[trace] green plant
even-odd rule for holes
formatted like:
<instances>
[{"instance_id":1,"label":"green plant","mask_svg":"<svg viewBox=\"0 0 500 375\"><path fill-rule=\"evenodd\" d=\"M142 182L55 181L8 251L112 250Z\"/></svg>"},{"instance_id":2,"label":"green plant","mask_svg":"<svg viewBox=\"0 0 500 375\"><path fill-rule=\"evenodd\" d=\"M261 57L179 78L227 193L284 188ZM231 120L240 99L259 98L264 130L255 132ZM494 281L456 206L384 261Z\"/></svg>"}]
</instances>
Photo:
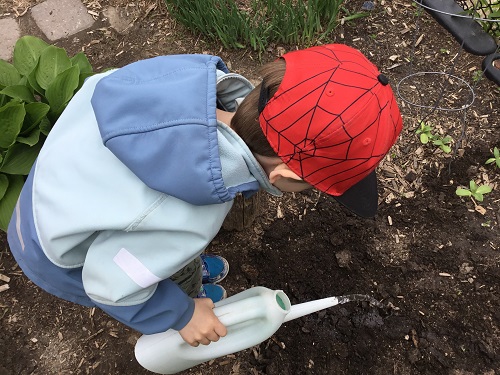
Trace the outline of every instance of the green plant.
<instances>
[{"instance_id":1,"label":"green plant","mask_svg":"<svg viewBox=\"0 0 500 375\"><path fill-rule=\"evenodd\" d=\"M0 59L0 229L5 231L25 180L49 132L69 101L82 85L85 79L93 74L93 70L84 53L79 53L69 59L65 50L48 44L41 39L31 36L24 36L17 41L14 48L13 64Z\"/></svg>"},{"instance_id":2,"label":"green plant","mask_svg":"<svg viewBox=\"0 0 500 375\"><path fill-rule=\"evenodd\" d=\"M500 151L496 146L493 151L493 157L488 159L485 163L486 164L496 164L496 167L500 168Z\"/></svg>"},{"instance_id":3,"label":"green plant","mask_svg":"<svg viewBox=\"0 0 500 375\"><path fill-rule=\"evenodd\" d=\"M477 185L472 179L469 184L469 188L457 188L456 191L456 195L460 196L471 197L480 202L482 202L484 198L484 195L491 192L492 191L492 187L488 185Z\"/></svg>"},{"instance_id":4,"label":"green plant","mask_svg":"<svg viewBox=\"0 0 500 375\"><path fill-rule=\"evenodd\" d=\"M242 48L249 46L255 50L262 51L271 43L277 43L306 45L318 43L329 35L337 25L341 8L344 0L309 0L305 1L287 0L254 0L245 2L241 5L233 0L165 0L168 11L176 19L193 32L200 33L212 41L220 42L227 48ZM367 15L365 13L347 14L342 20L346 21Z\"/></svg>"},{"instance_id":5,"label":"green plant","mask_svg":"<svg viewBox=\"0 0 500 375\"><path fill-rule=\"evenodd\" d=\"M472 75L472 79L474 83L476 83L480 81L483 76L483 71L481 70L475 70Z\"/></svg>"},{"instance_id":6,"label":"green plant","mask_svg":"<svg viewBox=\"0 0 500 375\"><path fill-rule=\"evenodd\" d=\"M432 142L434 145L439 147L442 151L446 153L450 153L451 151L451 147L448 145L451 144L452 139L448 136L442 138L436 136L432 136Z\"/></svg>"},{"instance_id":7,"label":"green plant","mask_svg":"<svg viewBox=\"0 0 500 375\"><path fill-rule=\"evenodd\" d=\"M427 144L432 137L432 135L431 130L432 130L431 126L427 125L425 122L421 121L419 129L416 130L417 135L420 135L420 142L423 144Z\"/></svg>"},{"instance_id":8,"label":"green plant","mask_svg":"<svg viewBox=\"0 0 500 375\"><path fill-rule=\"evenodd\" d=\"M428 144L430 140L434 146L439 147L442 151L446 153L450 153L451 149L450 145L452 141L452 137L446 136L443 138L432 133L432 127L421 120L419 129L417 129L416 134L419 135L420 141L423 145Z\"/></svg>"}]
</instances>

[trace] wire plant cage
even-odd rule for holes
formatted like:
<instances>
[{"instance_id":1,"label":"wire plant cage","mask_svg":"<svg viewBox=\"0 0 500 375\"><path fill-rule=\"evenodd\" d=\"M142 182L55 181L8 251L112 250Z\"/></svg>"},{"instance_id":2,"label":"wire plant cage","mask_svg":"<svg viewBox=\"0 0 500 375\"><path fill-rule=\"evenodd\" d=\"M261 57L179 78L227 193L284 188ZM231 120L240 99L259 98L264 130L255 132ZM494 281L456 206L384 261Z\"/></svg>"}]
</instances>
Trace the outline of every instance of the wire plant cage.
<instances>
[{"instance_id":1,"label":"wire plant cage","mask_svg":"<svg viewBox=\"0 0 500 375\"><path fill-rule=\"evenodd\" d=\"M461 147L462 142L466 137L467 111L473 104L476 97L475 90L483 74L489 79L500 86L500 50L499 46L500 22L500 0L415 0L418 9L416 21L415 42L418 36L420 16L423 10L430 14L438 23L452 35L457 42L458 51L444 71L418 71L415 44L413 48L409 73L398 82L396 87L398 96L410 109L415 110L415 117L418 123L422 124L432 120L437 111L446 111L449 123L445 130L445 134L450 134L455 141L455 151ZM478 56L484 56L481 74L473 80L458 76L457 70L457 64L464 52Z\"/></svg>"}]
</instances>

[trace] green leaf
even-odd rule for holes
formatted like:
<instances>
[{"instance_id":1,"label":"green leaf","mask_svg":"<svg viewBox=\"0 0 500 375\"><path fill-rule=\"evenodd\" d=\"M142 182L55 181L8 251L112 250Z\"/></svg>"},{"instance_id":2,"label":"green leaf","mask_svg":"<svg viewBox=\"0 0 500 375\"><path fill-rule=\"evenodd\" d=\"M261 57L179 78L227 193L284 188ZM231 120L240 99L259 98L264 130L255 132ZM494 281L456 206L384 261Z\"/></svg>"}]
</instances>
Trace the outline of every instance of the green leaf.
<instances>
[{"instance_id":1,"label":"green leaf","mask_svg":"<svg viewBox=\"0 0 500 375\"><path fill-rule=\"evenodd\" d=\"M35 101L35 99L32 92L27 86L21 85L13 85L7 87L0 91L0 94L4 94L12 98L15 98L25 102L30 103Z\"/></svg>"},{"instance_id":2,"label":"green leaf","mask_svg":"<svg viewBox=\"0 0 500 375\"><path fill-rule=\"evenodd\" d=\"M26 137L22 137L22 136L17 137L16 141L19 143L25 144L29 146L33 146L39 142L41 132L39 128L38 128L34 130Z\"/></svg>"},{"instance_id":3,"label":"green leaf","mask_svg":"<svg viewBox=\"0 0 500 375\"><path fill-rule=\"evenodd\" d=\"M79 78L79 82L78 86L76 90L77 91L82 87L86 79L91 76L95 74L93 73L80 73Z\"/></svg>"},{"instance_id":4,"label":"green leaf","mask_svg":"<svg viewBox=\"0 0 500 375\"><path fill-rule=\"evenodd\" d=\"M450 147L446 145L442 145L440 148L444 151L442 152L449 153L451 152L451 147Z\"/></svg>"},{"instance_id":5,"label":"green leaf","mask_svg":"<svg viewBox=\"0 0 500 375\"><path fill-rule=\"evenodd\" d=\"M480 193L475 192L474 191L473 196L477 201L482 202L484 199L483 195Z\"/></svg>"},{"instance_id":6,"label":"green leaf","mask_svg":"<svg viewBox=\"0 0 500 375\"><path fill-rule=\"evenodd\" d=\"M14 50L13 59L13 63L21 75L27 76L33 71L36 66L38 62L39 57L41 53L48 45L47 43L40 39L36 37L32 36L22 36L16 43Z\"/></svg>"},{"instance_id":7,"label":"green leaf","mask_svg":"<svg viewBox=\"0 0 500 375\"><path fill-rule=\"evenodd\" d=\"M31 132L42 120L46 116L50 109L50 107L48 104L38 102L25 104L26 116L25 114L24 123L21 132L22 135L24 135Z\"/></svg>"},{"instance_id":8,"label":"green leaf","mask_svg":"<svg viewBox=\"0 0 500 375\"><path fill-rule=\"evenodd\" d=\"M71 62L73 66L78 66L79 68L79 72L82 73L92 74L93 73L93 69L88 59L84 53L83 52L79 52L70 59Z\"/></svg>"},{"instance_id":9,"label":"green leaf","mask_svg":"<svg viewBox=\"0 0 500 375\"><path fill-rule=\"evenodd\" d=\"M0 230L6 231L16 204L23 186L24 184L24 180L23 176L13 175L9 175L8 178L9 181L8 188L2 199L0 201Z\"/></svg>"},{"instance_id":10,"label":"green leaf","mask_svg":"<svg viewBox=\"0 0 500 375\"><path fill-rule=\"evenodd\" d=\"M483 186L479 186L475 192L475 193L482 194L486 194L491 192L493 188L488 185L481 185Z\"/></svg>"},{"instance_id":11,"label":"green leaf","mask_svg":"<svg viewBox=\"0 0 500 375\"><path fill-rule=\"evenodd\" d=\"M72 66L71 62L64 49L53 46L47 46L42 52L40 56L38 65L35 74L37 83L44 89L46 90L55 78L60 74Z\"/></svg>"},{"instance_id":12,"label":"green leaf","mask_svg":"<svg viewBox=\"0 0 500 375\"><path fill-rule=\"evenodd\" d=\"M1 167L0 166L0 171L7 174L22 175L26 175L30 173L31 168L39 153L42 146L41 142L40 142L34 146L30 146L22 143L17 143L10 147L8 150Z\"/></svg>"},{"instance_id":13,"label":"green leaf","mask_svg":"<svg viewBox=\"0 0 500 375\"><path fill-rule=\"evenodd\" d=\"M484 163L487 164L491 164L491 163L495 162L496 159L495 158L491 158L489 159Z\"/></svg>"},{"instance_id":14,"label":"green leaf","mask_svg":"<svg viewBox=\"0 0 500 375\"><path fill-rule=\"evenodd\" d=\"M47 88L45 94L51 108L51 111L59 115L67 103L72 97L76 88L78 87L79 81L79 70L77 66L72 66L57 76Z\"/></svg>"},{"instance_id":15,"label":"green leaf","mask_svg":"<svg viewBox=\"0 0 500 375\"><path fill-rule=\"evenodd\" d=\"M78 66L80 71L79 79L79 83L77 89L78 90L80 89L86 79L94 74L93 69L89 61L86 56L83 52L79 52L79 53L72 57L71 61L74 66Z\"/></svg>"},{"instance_id":16,"label":"green leaf","mask_svg":"<svg viewBox=\"0 0 500 375\"><path fill-rule=\"evenodd\" d=\"M4 174L0 174L0 200L2 199L6 192L9 184L8 177Z\"/></svg>"},{"instance_id":17,"label":"green leaf","mask_svg":"<svg viewBox=\"0 0 500 375\"><path fill-rule=\"evenodd\" d=\"M45 91L38 83L36 79L36 69L32 71L27 77L29 85L38 93L42 96L46 95L45 94Z\"/></svg>"},{"instance_id":18,"label":"green leaf","mask_svg":"<svg viewBox=\"0 0 500 375\"><path fill-rule=\"evenodd\" d=\"M478 187L476 183L474 182L476 181L471 180L469 184L471 192L475 192L476 191Z\"/></svg>"},{"instance_id":19,"label":"green leaf","mask_svg":"<svg viewBox=\"0 0 500 375\"><path fill-rule=\"evenodd\" d=\"M472 194L470 190L461 188L457 188L456 193L456 195L461 196L471 196Z\"/></svg>"},{"instance_id":20,"label":"green leaf","mask_svg":"<svg viewBox=\"0 0 500 375\"><path fill-rule=\"evenodd\" d=\"M0 108L0 148L8 149L15 141L22 127L24 117L26 112L23 104L16 101L13 101L8 103L4 106Z\"/></svg>"},{"instance_id":21,"label":"green leaf","mask_svg":"<svg viewBox=\"0 0 500 375\"><path fill-rule=\"evenodd\" d=\"M425 133L421 133L420 136L420 140L422 144L427 144L429 140L429 138L427 134Z\"/></svg>"},{"instance_id":22,"label":"green leaf","mask_svg":"<svg viewBox=\"0 0 500 375\"><path fill-rule=\"evenodd\" d=\"M16 68L11 64L5 61L0 59L0 88L1 88L18 84L21 78L21 76Z\"/></svg>"},{"instance_id":23,"label":"green leaf","mask_svg":"<svg viewBox=\"0 0 500 375\"><path fill-rule=\"evenodd\" d=\"M41 120L40 125L40 129L43 135L48 135L53 126L49 119L46 117L45 117Z\"/></svg>"}]
</instances>

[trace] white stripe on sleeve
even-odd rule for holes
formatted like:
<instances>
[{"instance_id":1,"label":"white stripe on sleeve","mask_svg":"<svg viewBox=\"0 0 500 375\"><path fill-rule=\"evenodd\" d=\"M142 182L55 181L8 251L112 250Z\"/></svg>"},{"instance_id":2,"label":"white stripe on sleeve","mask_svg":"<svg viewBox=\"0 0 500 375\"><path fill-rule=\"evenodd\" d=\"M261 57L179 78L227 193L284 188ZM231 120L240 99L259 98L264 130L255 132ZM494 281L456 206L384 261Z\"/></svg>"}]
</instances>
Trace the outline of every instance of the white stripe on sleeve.
<instances>
[{"instance_id":1,"label":"white stripe on sleeve","mask_svg":"<svg viewBox=\"0 0 500 375\"><path fill-rule=\"evenodd\" d=\"M151 272L141 261L123 247L116 255L113 260L134 282L143 288L146 288L163 280Z\"/></svg>"}]
</instances>

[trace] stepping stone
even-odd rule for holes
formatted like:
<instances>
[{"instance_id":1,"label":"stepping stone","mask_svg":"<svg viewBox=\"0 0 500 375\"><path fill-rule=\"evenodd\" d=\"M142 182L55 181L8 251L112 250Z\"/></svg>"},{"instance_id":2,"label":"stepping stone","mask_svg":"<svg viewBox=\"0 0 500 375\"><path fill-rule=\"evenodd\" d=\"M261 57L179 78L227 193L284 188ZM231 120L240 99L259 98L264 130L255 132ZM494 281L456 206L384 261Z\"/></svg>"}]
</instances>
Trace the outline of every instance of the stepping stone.
<instances>
[{"instance_id":1,"label":"stepping stone","mask_svg":"<svg viewBox=\"0 0 500 375\"><path fill-rule=\"evenodd\" d=\"M88 14L87 9L80 0L47 0L33 7L31 14L37 25L51 42L59 39L68 37L78 32L91 27L95 20Z\"/></svg>"},{"instance_id":2,"label":"stepping stone","mask_svg":"<svg viewBox=\"0 0 500 375\"><path fill-rule=\"evenodd\" d=\"M15 19L11 18L7 18L3 19L0 19L0 30L2 30L2 36L0 39L0 59L8 61L12 58L13 50L16 42L20 37L20 31L18 23Z\"/></svg>"}]
</instances>

